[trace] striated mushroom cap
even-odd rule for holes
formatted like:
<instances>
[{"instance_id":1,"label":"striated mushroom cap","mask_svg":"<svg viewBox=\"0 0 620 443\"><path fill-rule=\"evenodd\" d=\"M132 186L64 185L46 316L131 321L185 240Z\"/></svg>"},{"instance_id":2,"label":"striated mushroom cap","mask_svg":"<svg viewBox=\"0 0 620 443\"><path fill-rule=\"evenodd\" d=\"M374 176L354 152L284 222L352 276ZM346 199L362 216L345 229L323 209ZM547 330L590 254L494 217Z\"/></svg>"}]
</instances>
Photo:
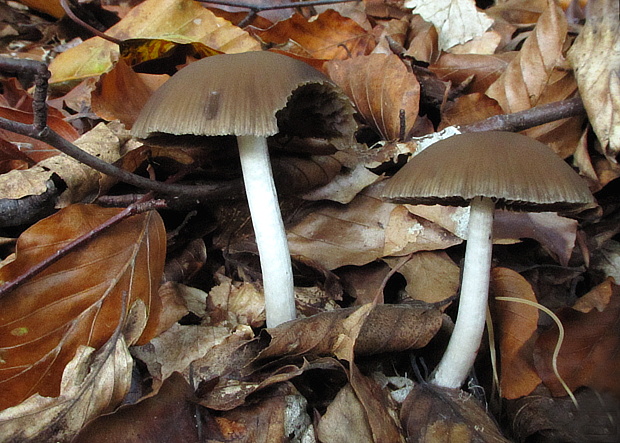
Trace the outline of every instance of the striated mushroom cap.
<instances>
[{"instance_id":1,"label":"striated mushroom cap","mask_svg":"<svg viewBox=\"0 0 620 443\"><path fill-rule=\"evenodd\" d=\"M267 51L259 51L237 54L227 54L211 56L192 63L178 72L152 95L132 128L132 134L140 139L160 134L209 136L228 135L239 135L270 136L280 132L279 124L295 126L286 119L301 118L299 133L292 135L326 137L335 137L354 133L353 109L347 97L322 73L305 63L287 56ZM285 108L290 101L301 110L277 113ZM306 134L319 124L318 134ZM314 104L316 97L321 98Z\"/></svg>"},{"instance_id":2,"label":"striated mushroom cap","mask_svg":"<svg viewBox=\"0 0 620 443\"><path fill-rule=\"evenodd\" d=\"M456 206L467 206L470 200L478 196L489 197L495 201L497 207L520 211L539 212L548 211L559 212L575 210L593 204L594 200L584 180L565 162L546 145L524 135L510 132L491 131L460 134L435 143L414 157L388 181L383 193L385 199L396 203Z\"/></svg>"}]
</instances>

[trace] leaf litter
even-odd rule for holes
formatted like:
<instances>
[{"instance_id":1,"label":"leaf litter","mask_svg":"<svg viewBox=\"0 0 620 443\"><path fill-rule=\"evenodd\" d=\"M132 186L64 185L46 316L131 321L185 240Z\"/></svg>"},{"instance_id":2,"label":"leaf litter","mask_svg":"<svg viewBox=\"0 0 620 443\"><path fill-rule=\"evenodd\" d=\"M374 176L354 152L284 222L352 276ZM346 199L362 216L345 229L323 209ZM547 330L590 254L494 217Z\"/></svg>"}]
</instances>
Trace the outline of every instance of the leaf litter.
<instances>
[{"instance_id":1,"label":"leaf litter","mask_svg":"<svg viewBox=\"0 0 620 443\"><path fill-rule=\"evenodd\" d=\"M145 1L129 6L108 2L88 19L123 45L77 32L50 18L33 20L42 32L31 38L3 18L0 25L11 39L35 38L26 46L0 44L1 55L40 57L33 47L51 51L52 91L49 126L109 162L150 178L233 184L239 180L237 161L223 155L207 160L189 139L174 152L132 141L117 120L129 128L152 91L184 65L204 56L270 48L300 59L328 74L355 103L359 125L354 145L336 147L327 140L274 140L274 146L295 143L294 155L278 154L273 162L279 190L289 189L281 206L292 251L300 319L265 330L260 270L248 215L236 195L211 199L207 205L181 198L164 209L131 217L77 248L0 299L0 383L4 384L0 417L0 441L94 441L101 436L120 435L128 441L276 441L287 435L294 441L505 441L509 438L578 441L618 430L600 417L618 417L617 306L617 199L613 199L618 173L614 127L617 67L617 5L607 0L591 0L583 13L585 26L573 22L584 5L538 0L515 0L480 9L470 0L428 3L372 1L260 12L253 22L242 9L212 8L187 0ZM581 407L575 411L551 366L560 333L547 316L531 306L503 301L492 302L489 342L480 349L475 379L461 391L443 391L423 382L444 349L458 295L466 214L461 210L384 203L379 196L385 181L417 150L421 135L571 98L579 91L588 114L535 125L525 133L546 143L587 178L601 206L570 217L501 213L497 215L492 294L545 304L561 319L565 336L557 356L557 368ZM2 281L11 281L82 233L95 229L119 210L82 203L129 205L144 194L69 160L39 142L1 130L1 169ZM3 78L0 99L2 117L29 122L33 92ZM56 2L17 2L55 17L63 16ZM405 391L393 396L395 379L407 380ZM321 145L323 157L309 157L306 147ZM52 47L46 36L54 35L68 47ZM498 363L499 386L494 387L492 363Z\"/></svg>"}]
</instances>

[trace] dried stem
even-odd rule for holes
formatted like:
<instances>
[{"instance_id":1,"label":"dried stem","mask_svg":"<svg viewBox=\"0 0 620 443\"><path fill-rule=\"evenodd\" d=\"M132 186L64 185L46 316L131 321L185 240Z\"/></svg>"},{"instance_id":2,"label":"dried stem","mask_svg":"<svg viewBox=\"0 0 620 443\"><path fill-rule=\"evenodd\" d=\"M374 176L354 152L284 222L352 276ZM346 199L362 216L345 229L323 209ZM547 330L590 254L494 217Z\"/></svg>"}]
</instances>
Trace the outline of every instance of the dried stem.
<instances>
[{"instance_id":1,"label":"dried stem","mask_svg":"<svg viewBox=\"0 0 620 443\"><path fill-rule=\"evenodd\" d=\"M587 114L580 96L573 98L541 105L522 111L510 114L503 114L493 116L481 121L467 125L457 128L462 132L504 131L517 132L551 122L580 115Z\"/></svg>"}]
</instances>

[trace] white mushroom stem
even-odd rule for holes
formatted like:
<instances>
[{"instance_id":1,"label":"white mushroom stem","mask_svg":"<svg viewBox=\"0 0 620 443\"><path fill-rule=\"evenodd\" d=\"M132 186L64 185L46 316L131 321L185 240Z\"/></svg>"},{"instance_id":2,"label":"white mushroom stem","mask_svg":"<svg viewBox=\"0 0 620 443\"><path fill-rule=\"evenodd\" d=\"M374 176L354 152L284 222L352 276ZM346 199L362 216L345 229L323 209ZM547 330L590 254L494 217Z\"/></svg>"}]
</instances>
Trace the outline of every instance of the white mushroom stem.
<instances>
[{"instance_id":1,"label":"white mushroom stem","mask_svg":"<svg viewBox=\"0 0 620 443\"><path fill-rule=\"evenodd\" d=\"M440 362L431 377L431 383L438 386L450 388L458 388L462 385L473 366L480 344L485 325L491 265L493 220L495 205L491 199L483 197L478 197L471 200L468 233L457 318L448 346Z\"/></svg>"},{"instance_id":2,"label":"white mushroom stem","mask_svg":"<svg viewBox=\"0 0 620 443\"><path fill-rule=\"evenodd\" d=\"M291 261L286 236L278 202L269 156L266 139L262 137L250 136L238 136L237 139L241 162L243 178L262 269L267 327L274 327L296 317L294 290Z\"/></svg>"}]
</instances>

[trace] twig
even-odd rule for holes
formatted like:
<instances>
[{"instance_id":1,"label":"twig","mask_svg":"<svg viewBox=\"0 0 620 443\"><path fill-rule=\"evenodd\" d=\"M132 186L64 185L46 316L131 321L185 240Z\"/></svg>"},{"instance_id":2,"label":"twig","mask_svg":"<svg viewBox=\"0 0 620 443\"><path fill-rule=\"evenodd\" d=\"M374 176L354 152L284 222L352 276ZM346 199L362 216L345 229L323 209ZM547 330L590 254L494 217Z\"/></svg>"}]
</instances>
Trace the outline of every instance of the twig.
<instances>
[{"instance_id":1,"label":"twig","mask_svg":"<svg viewBox=\"0 0 620 443\"><path fill-rule=\"evenodd\" d=\"M573 98L538 106L522 111L510 114L503 114L493 116L481 121L467 125L462 126L458 128L460 132L476 132L496 130L515 132L520 131L551 122L567 118L587 114L580 96Z\"/></svg>"},{"instance_id":2,"label":"twig","mask_svg":"<svg viewBox=\"0 0 620 443\"><path fill-rule=\"evenodd\" d=\"M63 9L69 18L74 22L90 32L94 35L109 41L118 45L123 41L118 39L117 39L106 34L80 19L71 9L70 5L68 4L67 0L60 0L60 3Z\"/></svg>"},{"instance_id":3,"label":"twig","mask_svg":"<svg viewBox=\"0 0 620 443\"><path fill-rule=\"evenodd\" d=\"M45 64L36 61L24 59L14 59L7 57L0 57L0 70L18 74L35 72L35 88L33 104L34 121L32 125L17 122L4 118L0 118L0 128L44 142L56 148L67 155L100 172L137 187L167 195L173 195L202 200L216 200L229 198L231 186L226 184L195 185L191 186L165 183L149 179L126 171L106 162L95 156L85 152L75 145L71 143L47 126L47 106L46 102L48 81L50 74Z\"/></svg>"}]
</instances>

